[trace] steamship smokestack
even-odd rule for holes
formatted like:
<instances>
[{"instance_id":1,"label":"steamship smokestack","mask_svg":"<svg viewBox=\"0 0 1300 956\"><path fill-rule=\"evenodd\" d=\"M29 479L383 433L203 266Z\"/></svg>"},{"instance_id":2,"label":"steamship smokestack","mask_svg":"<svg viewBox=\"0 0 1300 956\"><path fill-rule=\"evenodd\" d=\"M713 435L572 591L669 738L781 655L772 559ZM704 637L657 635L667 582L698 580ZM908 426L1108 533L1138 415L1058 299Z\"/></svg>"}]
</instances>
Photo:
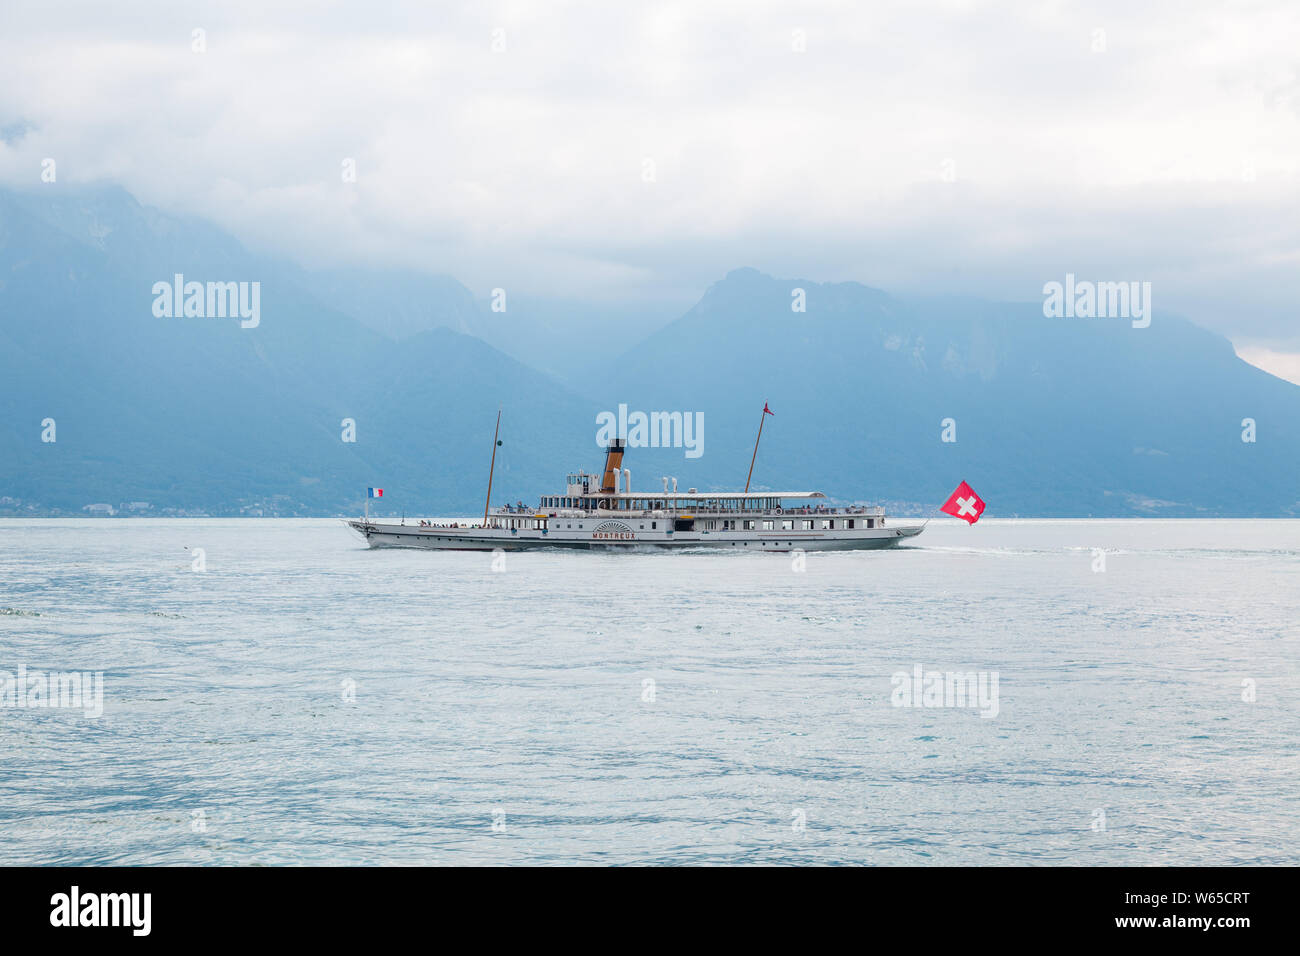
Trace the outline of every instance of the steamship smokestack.
<instances>
[{"instance_id":1,"label":"steamship smokestack","mask_svg":"<svg viewBox=\"0 0 1300 956\"><path fill-rule=\"evenodd\" d=\"M609 442L600 493L605 494L616 493L617 475L620 468L627 440L620 438L614 438Z\"/></svg>"}]
</instances>

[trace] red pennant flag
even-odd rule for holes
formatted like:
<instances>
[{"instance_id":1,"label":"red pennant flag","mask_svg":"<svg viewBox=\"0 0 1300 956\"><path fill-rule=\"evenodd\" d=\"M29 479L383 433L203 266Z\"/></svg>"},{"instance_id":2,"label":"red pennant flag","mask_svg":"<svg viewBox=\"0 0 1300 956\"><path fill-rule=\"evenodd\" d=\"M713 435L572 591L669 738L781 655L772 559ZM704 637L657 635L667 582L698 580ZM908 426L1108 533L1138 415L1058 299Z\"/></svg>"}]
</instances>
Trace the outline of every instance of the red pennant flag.
<instances>
[{"instance_id":1,"label":"red pennant flag","mask_svg":"<svg viewBox=\"0 0 1300 956\"><path fill-rule=\"evenodd\" d=\"M774 413L770 410L767 403L765 402L764 410L763 411L765 415L773 415L774 417Z\"/></svg>"},{"instance_id":2,"label":"red pennant flag","mask_svg":"<svg viewBox=\"0 0 1300 956\"><path fill-rule=\"evenodd\" d=\"M985 509L985 503L964 480L939 510L964 520L973 525L982 515Z\"/></svg>"}]
</instances>

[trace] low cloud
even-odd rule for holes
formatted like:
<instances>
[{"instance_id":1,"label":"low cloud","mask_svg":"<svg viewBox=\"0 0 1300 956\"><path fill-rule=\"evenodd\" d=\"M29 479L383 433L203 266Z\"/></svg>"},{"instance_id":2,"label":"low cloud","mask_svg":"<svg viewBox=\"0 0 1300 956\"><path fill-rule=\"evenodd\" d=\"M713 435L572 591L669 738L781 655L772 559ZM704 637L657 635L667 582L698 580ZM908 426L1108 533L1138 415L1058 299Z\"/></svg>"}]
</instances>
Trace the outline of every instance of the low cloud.
<instances>
[{"instance_id":1,"label":"low cloud","mask_svg":"<svg viewBox=\"0 0 1300 956\"><path fill-rule=\"evenodd\" d=\"M481 294L498 285L561 298L687 297L738 264L823 280L854 279L883 287L1036 301L1043 282L1071 271L1085 278L1152 281L1160 305L1241 341L1283 352L1300 350L1293 314L1300 288L1297 92L1293 38L1300 33L1300 8L1283 0L1238 9L1207 2L1044 4L1016 11L992 4L671 3L650 9L593 3L538 6L517 3L387 4L377 11L344 4L234 2L200 11L155 3L14 3L0 13L0 179L10 185L39 184L42 158L56 158L60 182L117 180L146 202L215 219L253 246L294 257L311 267L383 263L455 275Z\"/></svg>"}]
</instances>

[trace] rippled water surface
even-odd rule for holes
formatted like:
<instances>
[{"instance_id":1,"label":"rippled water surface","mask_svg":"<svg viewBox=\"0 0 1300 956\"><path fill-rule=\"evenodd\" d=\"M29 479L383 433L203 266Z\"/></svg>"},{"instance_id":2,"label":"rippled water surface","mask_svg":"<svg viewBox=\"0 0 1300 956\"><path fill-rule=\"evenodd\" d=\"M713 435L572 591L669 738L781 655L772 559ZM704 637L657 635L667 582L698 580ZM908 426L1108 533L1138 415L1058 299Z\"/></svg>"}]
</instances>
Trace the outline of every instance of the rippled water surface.
<instances>
[{"instance_id":1,"label":"rippled water surface","mask_svg":"<svg viewBox=\"0 0 1300 956\"><path fill-rule=\"evenodd\" d=\"M1300 863L1300 521L934 521L911 549L807 555L803 572L788 554L511 553L498 573L489 554L370 550L338 520L0 520L0 671L103 671L103 716L70 709L0 706L0 850L6 863L706 863L1033 864ZM997 716L966 707L893 707L893 673L923 670L997 673ZM193 571L193 547L205 550L206 571Z\"/></svg>"}]
</instances>

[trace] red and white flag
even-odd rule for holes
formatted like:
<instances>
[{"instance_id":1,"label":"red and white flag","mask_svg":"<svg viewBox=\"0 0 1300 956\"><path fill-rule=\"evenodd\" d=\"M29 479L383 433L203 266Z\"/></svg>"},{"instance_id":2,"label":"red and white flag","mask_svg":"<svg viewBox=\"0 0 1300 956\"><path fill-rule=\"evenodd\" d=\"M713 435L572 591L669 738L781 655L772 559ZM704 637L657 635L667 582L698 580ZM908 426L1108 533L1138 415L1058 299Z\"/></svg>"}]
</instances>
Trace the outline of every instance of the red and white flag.
<instances>
[{"instance_id":1,"label":"red and white flag","mask_svg":"<svg viewBox=\"0 0 1300 956\"><path fill-rule=\"evenodd\" d=\"M978 520L985 510L985 503L966 482L962 481L940 510L946 513L965 520L970 524L974 524Z\"/></svg>"},{"instance_id":2,"label":"red and white flag","mask_svg":"<svg viewBox=\"0 0 1300 956\"><path fill-rule=\"evenodd\" d=\"M767 403L765 402L764 410L763 411L765 415L774 415L775 413L770 410Z\"/></svg>"}]
</instances>

